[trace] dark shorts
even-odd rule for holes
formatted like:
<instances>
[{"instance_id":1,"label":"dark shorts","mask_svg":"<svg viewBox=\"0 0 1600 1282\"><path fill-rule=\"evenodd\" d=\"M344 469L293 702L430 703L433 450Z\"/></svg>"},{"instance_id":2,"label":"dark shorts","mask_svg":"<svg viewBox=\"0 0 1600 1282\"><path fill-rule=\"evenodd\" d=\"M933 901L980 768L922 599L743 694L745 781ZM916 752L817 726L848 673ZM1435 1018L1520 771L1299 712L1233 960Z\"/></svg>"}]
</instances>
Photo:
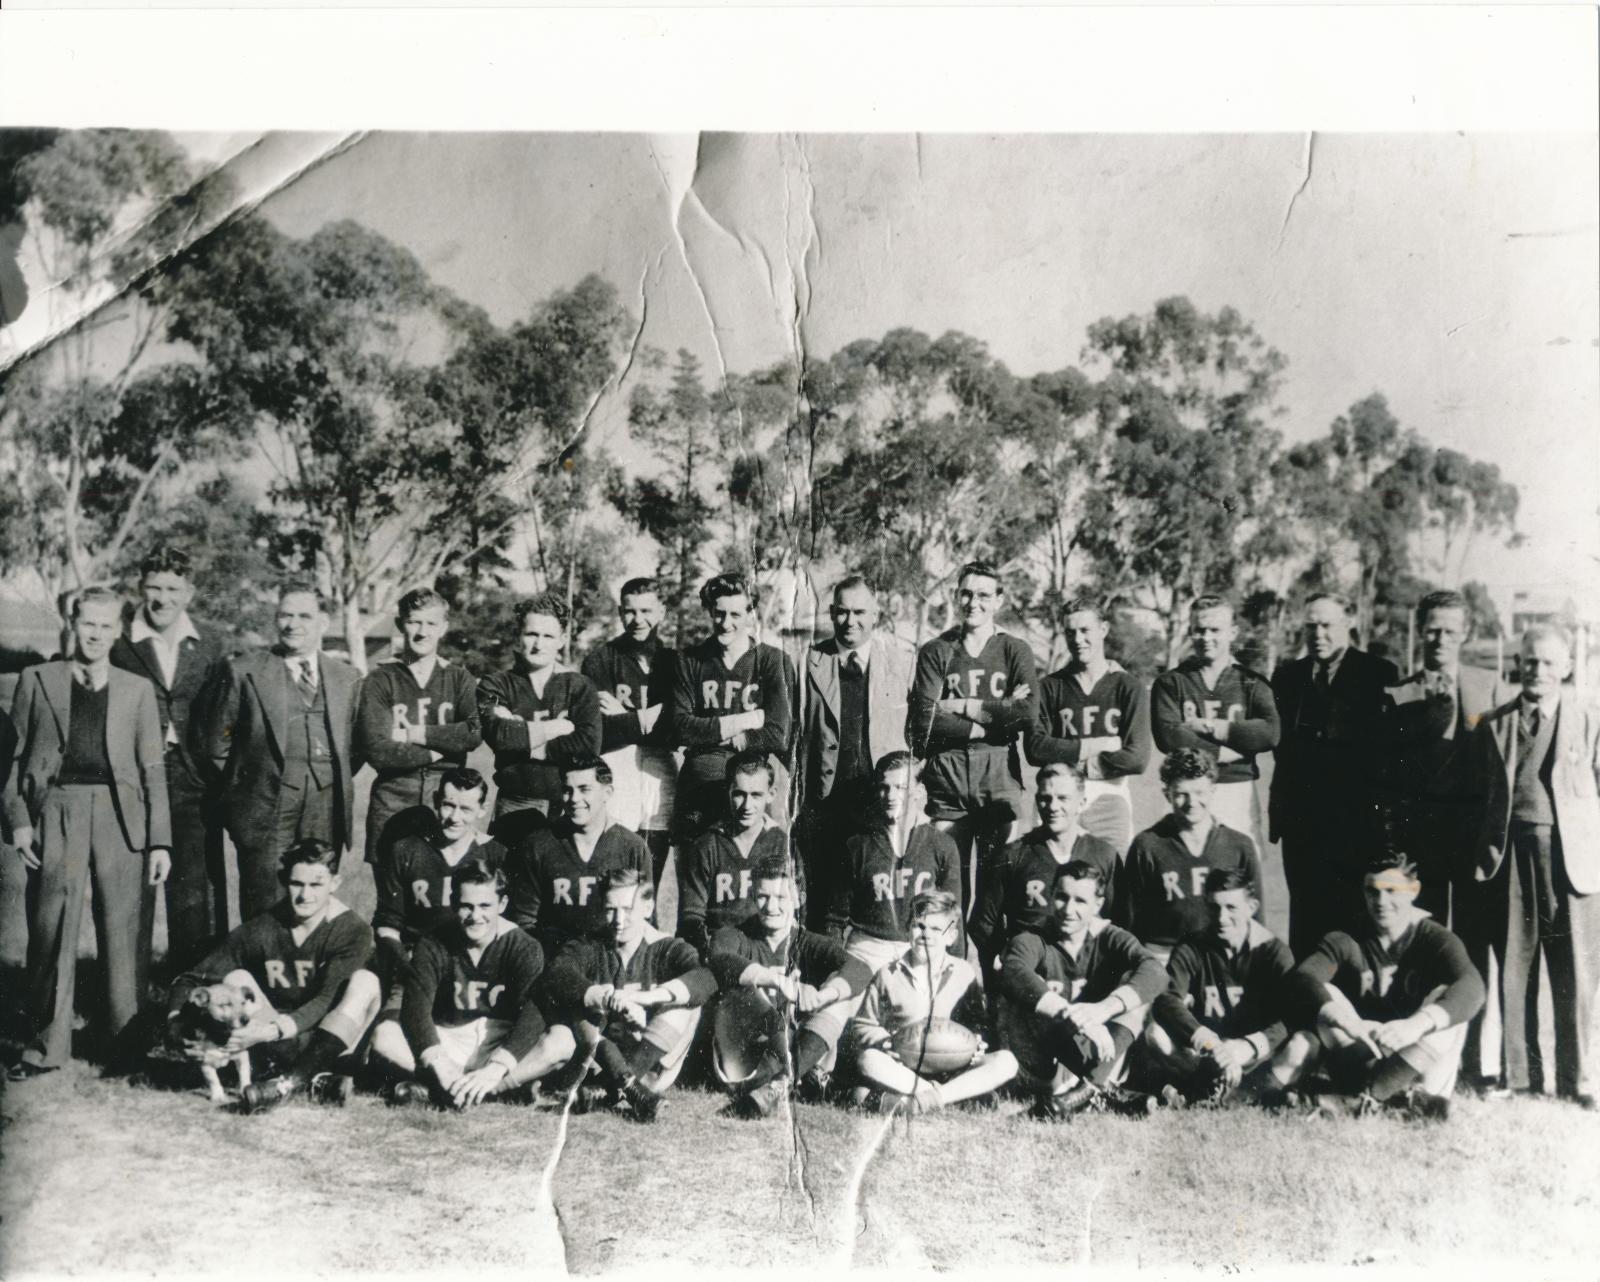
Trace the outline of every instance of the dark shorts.
<instances>
[{"instance_id":1,"label":"dark shorts","mask_svg":"<svg viewBox=\"0 0 1600 1282\"><path fill-rule=\"evenodd\" d=\"M970 816L998 825L1011 823L1023 815L1025 795L1020 778L1013 772L1011 749L976 741L972 746L946 749L930 757L921 777L927 794L926 813L932 820L954 820Z\"/></svg>"}]
</instances>

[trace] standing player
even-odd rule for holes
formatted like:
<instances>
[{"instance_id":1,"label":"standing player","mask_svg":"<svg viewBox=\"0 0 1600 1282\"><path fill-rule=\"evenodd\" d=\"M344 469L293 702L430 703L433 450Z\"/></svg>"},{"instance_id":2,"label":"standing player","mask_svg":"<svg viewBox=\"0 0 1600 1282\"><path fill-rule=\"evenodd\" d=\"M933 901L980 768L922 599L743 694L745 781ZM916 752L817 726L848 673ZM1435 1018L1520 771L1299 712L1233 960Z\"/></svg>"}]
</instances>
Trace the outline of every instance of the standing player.
<instances>
[{"instance_id":1,"label":"standing player","mask_svg":"<svg viewBox=\"0 0 1600 1282\"><path fill-rule=\"evenodd\" d=\"M996 627L995 619L1004 597L997 569L986 562L972 561L961 568L956 596L961 623L924 645L919 652L907 719L907 736L912 752L925 762L922 772L928 815L939 829L952 833L961 855L963 908L969 908L976 894L976 869L1005 842L1021 812L1022 786L1018 741L1034 724L1037 713L1037 682L1032 652L1024 642Z\"/></svg>"},{"instance_id":2,"label":"standing player","mask_svg":"<svg viewBox=\"0 0 1600 1282\"><path fill-rule=\"evenodd\" d=\"M1082 1110L1109 1108L1141 1116L1155 1105L1152 1097L1120 1090L1127 1052L1145 1024L1149 1004L1166 986L1167 977L1160 964L1132 935L1102 918L1105 887L1099 868L1076 860L1060 870L1053 887L1054 922L1047 936L1023 932L1007 945L1000 972L1001 1022L1006 1044L1016 1053L1023 1081L1037 1092L1033 1115L1044 1120L1063 1120Z\"/></svg>"},{"instance_id":3,"label":"standing player","mask_svg":"<svg viewBox=\"0 0 1600 1282\"><path fill-rule=\"evenodd\" d=\"M1248 873L1238 868L1214 869L1205 880L1205 901L1210 918L1208 926L1183 938L1168 960L1169 986L1152 1004L1152 1018L1142 1043L1145 1065L1155 1087L1168 1103L1220 1102L1248 1079L1252 1088L1272 1081L1265 1070L1289 1034L1281 1016L1284 982L1295 963L1288 947L1256 919L1260 906L1257 890Z\"/></svg>"},{"instance_id":4,"label":"standing player","mask_svg":"<svg viewBox=\"0 0 1600 1282\"><path fill-rule=\"evenodd\" d=\"M365 831L365 859L381 867L385 851L404 835L429 833L433 813L427 808L444 774L465 765L467 755L482 743L475 677L437 652L448 627L449 607L443 596L428 587L408 591L398 602L395 621L400 647L397 654L374 667L362 684L354 736L355 755L372 765L377 775L370 792Z\"/></svg>"},{"instance_id":5,"label":"standing player","mask_svg":"<svg viewBox=\"0 0 1600 1282\"><path fill-rule=\"evenodd\" d=\"M1017 1075L1017 1060L1009 1050L987 1051L980 1040L971 1065L940 1082L919 1072L918 1066L904 1062L894 1051L894 1035L908 1028L928 1025L934 1019L949 1019L974 1031L982 1026L985 1013L981 983L970 962L949 952L960 936L960 900L955 894L935 891L916 895L911 903L912 946L876 973L849 1028L849 1039L856 1052L855 1071L868 1092L877 1090L882 1113L929 1113L950 1104L990 1095Z\"/></svg>"},{"instance_id":6,"label":"standing player","mask_svg":"<svg viewBox=\"0 0 1600 1282\"><path fill-rule=\"evenodd\" d=\"M548 593L516 606L520 651L511 670L490 675L478 683L478 704L484 739L495 752L496 805L494 831L508 845L555 814L561 798L563 764L599 753L602 738L599 696L592 682L560 660L569 612L556 595Z\"/></svg>"},{"instance_id":7,"label":"standing player","mask_svg":"<svg viewBox=\"0 0 1600 1282\"><path fill-rule=\"evenodd\" d=\"M655 579L634 577L623 584L618 602L622 633L600 645L583 660L582 672L598 689L602 718L602 751L615 779L614 820L640 833L651 850L654 882L658 887L669 852L677 767L673 750L673 733L667 707L675 681L676 653L661 642L657 633L664 613Z\"/></svg>"},{"instance_id":8,"label":"standing player","mask_svg":"<svg viewBox=\"0 0 1600 1282\"><path fill-rule=\"evenodd\" d=\"M686 751L677 789L676 844L681 851L725 813L728 760L738 751L750 749L787 761L791 728L792 668L781 650L753 639L755 598L741 576L726 573L709 579L701 588L700 599L711 619L712 635L680 652L671 706L674 738Z\"/></svg>"},{"instance_id":9,"label":"standing player","mask_svg":"<svg viewBox=\"0 0 1600 1282\"><path fill-rule=\"evenodd\" d=\"M832 939L797 924L798 897L793 870L782 856L763 860L754 871L755 914L739 926L725 925L712 935L709 964L721 991L713 1044L713 1062L718 1076L735 1091L737 1111L759 1116L769 1115L794 1081L803 1084L811 1098L824 1099L842 1031L873 974ZM737 990L751 990L764 998L752 1003L758 1014L754 1021L723 1019ZM748 1072L735 1073L735 1066L748 1066Z\"/></svg>"},{"instance_id":10,"label":"standing player","mask_svg":"<svg viewBox=\"0 0 1600 1282\"><path fill-rule=\"evenodd\" d=\"M1219 820L1255 841L1255 781L1259 776L1255 755L1272 750L1279 741L1279 715L1272 688L1265 677L1236 663L1233 658L1234 618L1232 605L1218 596L1201 596L1192 605L1189 618L1190 656L1173 669L1156 676L1151 692L1151 725L1156 748L1164 754L1186 748L1204 751L1218 762L1217 785L1211 809Z\"/></svg>"},{"instance_id":11,"label":"standing player","mask_svg":"<svg viewBox=\"0 0 1600 1282\"><path fill-rule=\"evenodd\" d=\"M1152 751L1148 701L1142 684L1104 654L1108 625L1103 608L1091 599L1077 598L1065 609L1065 632L1069 661L1065 667L1040 682L1038 717L1024 744L1029 763L1039 766L1060 762L1078 769L1086 779L1083 812L1078 818L1085 831L1108 842L1120 857L1133 838L1133 820L1128 778L1142 773Z\"/></svg>"},{"instance_id":12,"label":"standing player","mask_svg":"<svg viewBox=\"0 0 1600 1282\"><path fill-rule=\"evenodd\" d=\"M1254 885L1260 885L1260 866L1253 840L1213 818L1211 811L1217 768L1211 755L1196 749L1182 749L1167 755L1159 773L1171 813L1137 836L1119 873L1115 917L1164 962L1180 938L1205 926L1208 914L1205 889L1210 872L1219 869L1238 870Z\"/></svg>"},{"instance_id":13,"label":"standing player","mask_svg":"<svg viewBox=\"0 0 1600 1282\"><path fill-rule=\"evenodd\" d=\"M662 1097L678 1076L691 1045L703 1006L716 992L716 980L687 943L673 937L650 937L649 919L655 903L648 870L619 869L608 874L601 891L606 937L575 940L561 951L550 971L549 998L554 1007L572 1014L577 1043L591 1052L599 1081L613 1103L625 1102L634 1121L655 1122Z\"/></svg>"},{"instance_id":14,"label":"standing player","mask_svg":"<svg viewBox=\"0 0 1600 1282\"><path fill-rule=\"evenodd\" d=\"M594 935L606 922L601 887L609 873L631 869L649 873L649 851L637 834L609 820L612 774L602 757L570 759L563 768L563 809L555 822L532 830L509 851L507 862L510 919L540 942L547 957L554 959L566 943Z\"/></svg>"},{"instance_id":15,"label":"standing player","mask_svg":"<svg viewBox=\"0 0 1600 1282\"><path fill-rule=\"evenodd\" d=\"M728 764L727 818L716 822L693 842L683 860L680 877L677 934L696 948L702 959L707 958L711 936L723 927L743 925L756 912L753 873L757 865L772 859L787 861L790 843L786 831L771 819L768 811L776 776L767 753L747 749L735 754Z\"/></svg>"},{"instance_id":16,"label":"standing player","mask_svg":"<svg viewBox=\"0 0 1600 1282\"><path fill-rule=\"evenodd\" d=\"M878 761L874 771L879 803L876 822L865 825L845 842L844 875L836 882L828 923L829 932L844 942L850 954L875 972L904 953L911 940L912 908L916 896L939 891L960 897L960 857L950 836L931 825L917 824L912 804L914 763L909 753L895 752ZM958 954L966 954L964 934L958 922Z\"/></svg>"},{"instance_id":17,"label":"standing player","mask_svg":"<svg viewBox=\"0 0 1600 1282\"><path fill-rule=\"evenodd\" d=\"M1273 1058L1273 1075L1285 1087L1319 1064L1339 1092L1353 1096L1358 1113L1382 1104L1400 1105L1413 1115L1443 1119L1457 1074L1468 1021L1484 1003L1484 986L1456 936L1414 907L1419 886L1412 863L1398 853L1373 860L1363 880L1367 920L1351 932L1333 931L1299 965L1288 982L1286 1009L1300 1027Z\"/></svg>"},{"instance_id":18,"label":"standing player","mask_svg":"<svg viewBox=\"0 0 1600 1282\"><path fill-rule=\"evenodd\" d=\"M1041 825L1000 853L993 869L985 871L983 892L968 929L983 964L985 977L995 970L1009 940L1024 931L1046 934L1054 919L1053 888L1060 869L1075 860L1099 867L1108 895L1105 911L1109 917L1113 906L1108 892L1113 885L1119 861L1117 851L1107 842L1079 828L1084 802L1084 780L1074 766L1052 761L1038 770L1036 802Z\"/></svg>"}]
</instances>

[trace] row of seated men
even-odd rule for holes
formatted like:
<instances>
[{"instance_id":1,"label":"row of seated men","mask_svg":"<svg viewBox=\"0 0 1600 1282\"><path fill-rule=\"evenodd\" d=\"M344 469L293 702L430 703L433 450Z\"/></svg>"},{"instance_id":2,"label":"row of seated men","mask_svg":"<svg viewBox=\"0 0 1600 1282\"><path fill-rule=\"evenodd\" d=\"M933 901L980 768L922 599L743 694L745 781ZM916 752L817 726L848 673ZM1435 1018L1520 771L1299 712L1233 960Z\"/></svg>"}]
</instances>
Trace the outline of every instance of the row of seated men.
<instances>
[{"instance_id":1,"label":"row of seated men","mask_svg":"<svg viewBox=\"0 0 1600 1282\"><path fill-rule=\"evenodd\" d=\"M1066 1119L1088 1108L1134 1113L1239 1095L1278 1105L1307 1099L1435 1117L1446 1114L1468 1020L1484 1002L1483 984L1456 937L1416 908L1416 868L1402 855L1377 861L1364 877L1365 920L1328 936L1301 963L1262 925L1254 845L1208 815L1216 768L1204 752L1171 753L1161 772L1173 813L1135 839L1126 860L1078 827L1084 779L1060 763L1039 773L1039 826L992 869L968 929L956 885L960 861L948 836L915 821L913 761L895 752L876 762L877 812L847 842L848 873L817 933L796 920L805 893L785 835L766 813L773 768L763 752L736 754L726 777L729 819L702 836L685 864L676 936L656 930L649 850L637 835L609 821L610 769L597 757L565 765L563 814L508 848L478 831L488 785L471 769L446 774L435 797L439 838L403 837L384 858L374 930L336 900L338 854L319 842L300 842L281 857L284 900L244 925L172 988L167 1043L179 1057L201 1063L220 1098L219 1069L231 1061L244 1070L243 1109L258 1112L303 1093L341 1097L364 1071L396 1102L419 1099L461 1108L495 1096L527 1100L538 1086L648 1122L699 1044L741 1114L768 1115L792 1092L914 1113L1021 1088L1040 1118Z\"/></svg>"}]
</instances>

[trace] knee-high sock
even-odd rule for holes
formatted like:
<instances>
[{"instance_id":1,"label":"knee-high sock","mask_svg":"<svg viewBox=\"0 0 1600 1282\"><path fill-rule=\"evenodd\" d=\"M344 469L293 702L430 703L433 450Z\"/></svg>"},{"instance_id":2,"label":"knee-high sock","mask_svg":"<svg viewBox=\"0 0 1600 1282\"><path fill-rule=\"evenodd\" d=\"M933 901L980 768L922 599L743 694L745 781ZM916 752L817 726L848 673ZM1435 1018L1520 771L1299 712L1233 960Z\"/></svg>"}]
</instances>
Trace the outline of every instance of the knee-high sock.
<instances>
[{"instance_id":1,"label":"knee-high sock","mask_svg":"<svg viewBox=\"0 0 1600 1282\"><path fill-rule=\"evenodd\" d=\"M802 1077L822 1062L829 1050L828 1044L820 1035L809 1029L801 1029L796 1039L795 1056L795 1073L797 1078Z\"/></svg>"},{"instance_id":2,"label":"knee-high sock","mask_svg":"<svg viewBox=\"0 0 1600 1282\"><path fill-rule=\"evenodd\" d=\"M1389 1099L1421 1080L1421 1073L1397 1054L1387 1058L1375 1065L1368 1080L1367 1093L1381 1102Z\"/></svg>"}]
</instances>

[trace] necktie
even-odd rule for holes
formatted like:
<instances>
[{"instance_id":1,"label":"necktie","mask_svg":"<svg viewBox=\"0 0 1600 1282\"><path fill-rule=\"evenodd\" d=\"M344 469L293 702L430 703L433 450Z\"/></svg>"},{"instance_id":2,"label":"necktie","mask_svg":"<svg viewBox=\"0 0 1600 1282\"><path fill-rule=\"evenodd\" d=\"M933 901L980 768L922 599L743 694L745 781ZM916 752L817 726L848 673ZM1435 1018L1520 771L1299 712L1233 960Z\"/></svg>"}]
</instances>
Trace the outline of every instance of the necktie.
<instances>
[{"instance_id":1,"label":"necktie","mask_svg":"<svg viewBox=\"0 0 1600 1282\"><path fill-rule=\"evenodd\" d=\"M1537 736L1539 730L1541 717L1541 709L1539 704L1532 702L1524 702L1522 712L1524 734L1531 739Z\"/></svg>"},{"instance_id":2,"label":"necktie","mask_svg":"<svg viewBox=\"0 0 1600 1282\"><path fill-rule=\"evenodd\" d=\"M862 669L858 652L852 650L847 653L846 668L853 676L861 675Z\"/></svg>"},{"instance_id":3,"label":"necktie","mask_svg":"<svg viewBox=\"0 0 1600 1282\"><path fill-rule=\"evenodd\" d=\"M1329 689L1331 681L1331 664L1326 661L1318 661L1314 679L1318 689L1324 691Z\"/></svg>"},{"instance_id":4,"label":"necktie","mask_svg":"<svg viewBox=\"0 0 1600 1282\"><path fill-rule=\"evenodd\" d=\"M308 704L314 700L316 689L316 677L313 659L298 656L291 663L291 670L296 687L304 701Z\"/></svg>"}]
</instances>

